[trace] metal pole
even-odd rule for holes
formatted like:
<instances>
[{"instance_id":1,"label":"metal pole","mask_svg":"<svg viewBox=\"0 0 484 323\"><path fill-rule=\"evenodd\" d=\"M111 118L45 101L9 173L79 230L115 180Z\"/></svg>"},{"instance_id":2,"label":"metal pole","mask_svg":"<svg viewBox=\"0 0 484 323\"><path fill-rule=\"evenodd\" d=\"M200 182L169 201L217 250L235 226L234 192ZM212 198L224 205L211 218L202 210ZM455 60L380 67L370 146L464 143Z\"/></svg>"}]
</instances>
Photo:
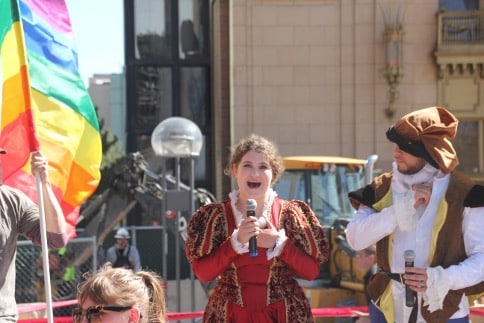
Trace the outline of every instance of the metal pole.
<instances>
[{"instance_id":1,"label":"metal pole","mask_svg":"<svg viewBox=\"0 0 484 323\"><path fill-rule=\"evenodd\" d=\"M189 213L190 217L192 216L195 210L195 203L194 198L195 200L195 194L194 190L195 182L194 177L195 179L195 160L192 156L190 159L190 204ZM192 267L190 270L191 292L191 309L193 313L195 310L195 282L194 275Z\"/></svg>"},{"instance_id":2,"label":"metal pole","mask_svg":"<svg viewBox=\"0 0 484 323\"><path fill-rule=\"evenodd\" d=\"M162 255L162 274L165 281L166 286L168 286L167 267L168 240L167 233L167 221L166 217L167 209L166 193L167 189L166 172L166 158L163 158L162 165L162 187L164 194L163 193L162 214L162 242L163 246Z\"/></svg>"},{"instance_id":3,"label":"metal pole","mask_svg":"<svg viewBox=\"0 0 484 323\"><path fill-rule=\"evenodd\" d=\"M180 221L181 211L177 210L176 215L176 235L175 239L176 247L176 276L177 298L177 311L180 312L181 310L181 293L180 270ZM179 191L180 189L180 157L176 157L176 190Z\"/></svg>"},{"instance_id":4,"label":"metal pole","mask_svg":"<svg viewBox=\"0 0 484 323\"><path fill-rule=\"evenodd\" d=\"M40 230L41 235L42 257L43 268L44 282L44 288L46 303L46 309L47 319L48 323L54 323L53 313L53 309L51 287L50 273L49 260L49 251L47 239L47 235L45 213L43 194L43 189L42 184L39 173L35 173L37 189L39 210Z\"/></svg>"}]
</instances>

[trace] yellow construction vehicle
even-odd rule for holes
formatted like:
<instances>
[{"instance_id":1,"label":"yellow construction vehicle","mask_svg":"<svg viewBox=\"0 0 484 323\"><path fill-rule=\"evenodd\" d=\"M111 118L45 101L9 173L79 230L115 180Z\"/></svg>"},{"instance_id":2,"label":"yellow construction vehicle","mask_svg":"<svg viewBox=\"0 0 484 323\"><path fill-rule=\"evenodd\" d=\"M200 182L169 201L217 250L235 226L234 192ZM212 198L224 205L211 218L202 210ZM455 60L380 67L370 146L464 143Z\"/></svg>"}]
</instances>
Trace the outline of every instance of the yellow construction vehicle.
<instances>
[{"instance_id":1,"label":"yellow construction vehicle","mask_svg":"<svg viewBox=\"0 0 484 323\"><path fill-rule=\"evenodd\" d=\"M300 280L300 284L305 288L307 296L310 300L312 308L342 307L349 306L362 306L367 305L364 290L363 278L365 274L356 267L354 258L355 252L346 244L345 233L346 225L353 215L355 211L349 202L348 193L370 183L374 176L374 165L377 159L377 155L372 155L365 159L359 159L330 156L290 156L284 158L285 171L274 187L279 197L286 199L296 199L306 201L313 209L325 230L330 243L331 250L329 260L322 265L319 277L314 281L309 282ZM345 322L341 319L327 318L319 318L315 320L320 323L339 322Z\"/></svg>"}]
</instances>

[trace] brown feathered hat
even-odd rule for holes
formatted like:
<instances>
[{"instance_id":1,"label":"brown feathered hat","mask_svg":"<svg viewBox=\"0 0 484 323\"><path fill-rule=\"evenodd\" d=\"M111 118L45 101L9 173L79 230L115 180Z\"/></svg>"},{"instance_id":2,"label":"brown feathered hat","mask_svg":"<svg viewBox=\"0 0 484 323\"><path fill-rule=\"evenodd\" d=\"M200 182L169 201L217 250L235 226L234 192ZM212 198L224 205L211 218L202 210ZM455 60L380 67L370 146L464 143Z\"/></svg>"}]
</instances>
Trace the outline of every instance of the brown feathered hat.
<instances>
[{"instance_id":1,"label":"brown feathered hat","mask_svg":"<svg viewBox=\"0 0 484 323\"><path fill-rule=\"evenodd\" d=\"M450 140L454 138L457 131L458 121L456 117L443 107L429 107L412 112L404 116L388 129L386 134L388 139L392 142L396 143L400 149L417 157L423 158L433 166L445 173L451 172L459 164L459 160Z\"/></svg>"}]
</instances>

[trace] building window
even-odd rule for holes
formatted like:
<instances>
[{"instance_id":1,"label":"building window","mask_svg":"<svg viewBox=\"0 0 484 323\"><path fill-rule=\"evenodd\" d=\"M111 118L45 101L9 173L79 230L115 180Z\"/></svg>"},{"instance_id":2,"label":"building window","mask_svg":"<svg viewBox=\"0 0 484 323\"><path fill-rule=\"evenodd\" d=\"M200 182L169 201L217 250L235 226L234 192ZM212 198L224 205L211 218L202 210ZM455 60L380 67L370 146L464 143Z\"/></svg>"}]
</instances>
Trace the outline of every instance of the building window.
<instances>
[{"instance_id":1,"label":"building window","mask_svg":"<svg viewBox=\"0 0 484 323\"><path fill-rule=\"evenodd\" d=\"M208 10L204 9L204 1L190 0L179 0L179 43L179 58L188 60L201 57L208 58L209 53L208 30ZM201 14L203 10L206 14Z\"/></svg>"},{"instance_id":2,"label":"building window","mask_svg":"<svg viewBox=\"0 0 484 323\"><path fill-rule=\"evenodd\" d=\"M171 46L172 32L172 22L170 10L170 0L161 1L157 0L145 0L141 1L134 1L134 14L135 54L135 59L170 59L172 50Z\"/></svg>"},{"instance_id":3,"label":"building window","mask_svg":"<svg viewBox=\"0 0 484 323\"><path fill-rule=\"evenodd\" d=\"M484 183L484 99L481 95L484 83L481 51L480 46L483 36L481 25L481 16L484 0L439 0L437 44L435 55L438 68L438 100L437 104L449 108L459 120L458 131L453 143L458 155L460 163L457 169L480 183ZM471 65L475 68L466 68Z\"/></svg>"},{"instance_id":4,"label":"building window","mask_svg":"<svg viewBox=\"0 0 484 323\"><path fill-rule=\"evenodd\" d=\"M484 173L484 157L483 150L484 142L483 144L484 132L484 119L469 121L461 121L459 122L457 135L453 142L459 158L460 163L457 169L460 171L470 175L472 177L481 177Z\"/></svg>"},{"instance_id":5,"label":"building window","mask_svg":"<svg viewBox=\"0 0 484 323\"><path fill-rule=\"evenodd\" d=\"M141 150L151 147L148 139L156 126L165 119L172 116L180 116L191 120L199 126L204 138L204 147L200 157L196 159L196 186L211 190L211 155L213 138L211 116L210 73L211 69L209 28L210 24L208 0L124 0L125 8L126 40L126 76L128 117L127 132L127 152ZM183 175L190 174L182 169L182 181L188 181Z\"/></svg>"},{"instance_id":6,"label":"building window","mask_svg":"<svg viewBox=\"0 0 484 323\"><path fill-rule=\"evenodd\" d=\"M137 97L137 116L136 120L138 129L154 129L160 121L171 116L172 106L172 70L167 68L148 66L140 66L136 68L135 80Z\"/></svg>"},{"instance_id":7,"label":"building window","mask_svg":"<svg viewBox=\"0 0 484 323\"><path fill-rule=\"evenodd\" d=\"M439 8L440 10L453 11L461 11L474 10L478 10L479 4L479 0L440 0L439 3Z\"/></svg>"}]
</instances>

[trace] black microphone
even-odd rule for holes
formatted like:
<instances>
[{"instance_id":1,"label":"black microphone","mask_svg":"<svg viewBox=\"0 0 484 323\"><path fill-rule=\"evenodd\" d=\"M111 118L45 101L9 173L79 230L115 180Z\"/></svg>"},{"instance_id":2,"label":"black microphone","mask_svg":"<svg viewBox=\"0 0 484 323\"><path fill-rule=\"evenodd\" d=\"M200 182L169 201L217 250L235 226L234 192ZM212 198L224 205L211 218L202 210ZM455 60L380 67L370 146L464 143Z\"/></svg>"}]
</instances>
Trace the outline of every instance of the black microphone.
<instances>
[{"instance_id":1,"label":"black microphone","mask_svg":"<svg viewBox=\"0 0 484 323\"><path fill-rule=\"evenodd\" d=\"M255 212L257 205L257 204L256 200L252 199L248 199L246 202L246 207L247 217L253 216L254 217L256 216ZM257 240L256 236L252 236L249 241L249 255L252 257L256 257L258 256L257 245Z\"/></svg>"},{"instance_id":2,"label":"black microphone","mask_svg":"<svg viewBox=\"0 0 484 323\"><path fill-rule=\"evenodd\" d=\"M415 302L416 292L410 289L410 288L406 283L405 285L405 296L406 306L409 307L413 307ZM406 250L404 253L405 264L405 268L412 267L414 267L415 252L412 250Z\"/></svg>"}]
</instances>

